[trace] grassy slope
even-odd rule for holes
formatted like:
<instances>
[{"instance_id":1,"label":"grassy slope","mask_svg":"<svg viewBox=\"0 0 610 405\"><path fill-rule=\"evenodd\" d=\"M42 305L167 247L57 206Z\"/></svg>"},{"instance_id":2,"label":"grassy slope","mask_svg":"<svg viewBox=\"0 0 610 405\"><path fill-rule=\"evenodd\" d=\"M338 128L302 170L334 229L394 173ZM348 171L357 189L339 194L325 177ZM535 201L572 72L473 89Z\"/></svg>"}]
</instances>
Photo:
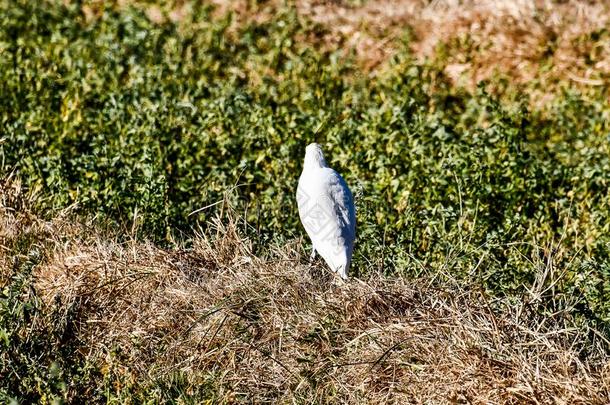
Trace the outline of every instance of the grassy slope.
<instances>
[{"instance_id":1,"label":"grassy slope","mask_svg":"<svg viewBox=\"0 0 610 405\"><path fill-rule=\"evenodd\" d=\"M128 7L3 1L0 40L0 93L2 171L5 178L14 171L24 184L7 181L3 204L1 337L7 349L2 357L3 394L30 399L78 396L123 400L131 396L246 398L258 391L272 399L285 394L306 400L336 397L356 401L358 395L384 395L391 389L423 399L435 392L441 398L542 399L569 396L600 400L608 392L602 376L608 307L608 105L605 87L560 79L553 52L528 68L544 79L504 81L510 70L487 76L489 83L467 89L456 86L454 64L489 65L489 48L475 36L448 38L427 61L420 61L417 20L407 35L393 35L393 56L371 66L369 54L346 52L351 37L306 9L268 3L261 9L237 8L232 20L207 7L133 9ZM358 196L359 241L353 267L367 282L330 287L302 266L287 266L280 258L299 259L302 248L293 195L304 145L313 140L321 141ZM560 50L576 37L575 66L603 66L598 47L605 37L603 17L589 32L555 36ZM191 211L224 198L242 220L238 236L219 237L218 252L201 247L215 229L211 221L225 203L189 217ZM256 365L265 369L267 387L253 386L243 368ZM71 228L68 218L94 218L85 226L109 230L90 232ZM403 275L429 294L420 296L415 288L384 278L388 275ZM355 357L367 363L342 373L337 365ZM200 293L204 279L219 287L212 295ZM351 347L348 341L378 327L379 341L370 332ZM448 347L448 364L437 358L439 345ZM354 324L345 317L352 300L357 308ZM297 297L303 300L303 312L290 309ZM420 347L402 342L413 332ZM271 291L269 295L249 300L256 290ZM542 87L547 90L544 106L537 102ZM193 236L192 227L201 227L206 236ZM387 29L402 33L400 20ZM286 280L268 277L273 272L286 274ZM204 316L210 308L219 307L215 317ZM435 381L438 385L416 385L416 381ZM359 295L379 298L372 305ZM10 197L23 189L29 197ZM308 358L318 353L320 364ZM475 375L495 375L490 381ZM430 308L419 315L414 308Z\"/></svg>"},{"instance_id":2,"label":"grassy slope","mask_svg":"<svg viewBox=\"0 0 610 405\"><path fill-rule=\"evenodd\" d=\"M523 402L540 403L570 401L604 404L610 389L606 376L606 340L575 318L570 303L553 300L557 310L549 314L543 279L524 300L493 299L479 289L446 284L434 286L428 279L389 278L375 272L364 279L337 283L323 267L309 267L298 243L275 248L263 259L252 254L252 241L242 235L244 220L225 206L225 216L213 219L206 233L195 236L191 248L163 249L151 243L125 241L70 220L68 215L50 221L2 210L2 244L23 254L13 257L12 272L7 273L2 318L6 342L1 358L5 375L1 395L14 395L26 402L63 398L72 401L132 403L177 401L248 402L278 401L303 403L322 402L359 403L408 402ZM15 185L6 183L4 189L14 193ZM3 264L8 265L12 257L2 254Z\"/></svg>"}]
</instances>

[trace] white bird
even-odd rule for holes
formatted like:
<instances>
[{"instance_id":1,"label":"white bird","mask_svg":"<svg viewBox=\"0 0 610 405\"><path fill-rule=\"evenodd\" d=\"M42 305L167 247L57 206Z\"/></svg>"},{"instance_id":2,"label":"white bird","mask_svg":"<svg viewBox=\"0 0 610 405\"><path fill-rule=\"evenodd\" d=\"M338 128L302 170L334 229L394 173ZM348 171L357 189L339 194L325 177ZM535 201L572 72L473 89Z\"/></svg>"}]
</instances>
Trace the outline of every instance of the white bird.
<instances>
[{"instance_id":1,"label":"white bird","mask_svg":"<svg viewBox=\"0 0 610 405\"><path fill-rule=\"evenodd\" d=\"M297 192L297 202L300 219L313 244L312 259L317 251L333 271L338 273L343 279L347 279L347 274L351 260L354 246L356 219L352 194L343 178L334 170L327 165L321 147L315 142L306 147L303 170L299 180Z\"/></svg>"}]
</instances>

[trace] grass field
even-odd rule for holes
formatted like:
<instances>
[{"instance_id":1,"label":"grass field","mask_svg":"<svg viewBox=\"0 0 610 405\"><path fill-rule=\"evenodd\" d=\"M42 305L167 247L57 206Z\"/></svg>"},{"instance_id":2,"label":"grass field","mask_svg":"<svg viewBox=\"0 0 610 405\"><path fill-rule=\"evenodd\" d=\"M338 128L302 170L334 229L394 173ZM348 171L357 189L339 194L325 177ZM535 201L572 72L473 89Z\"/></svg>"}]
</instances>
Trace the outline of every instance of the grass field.
<instances>
[{"instance_id":1,"label":"grass field","mask_svg":"<svg viewBox=\"0 0 610 405\"><path fill-rule=\"evenodd\" d=\"M0 151L0 402L224 403L235 402L360 403L607 403L610 399L610 193L610 101L610 11L604 2L419 2L415 0L147 2L0 0ZM320 142L332 166L342 173L356 196L358 235L350 282L335 283L321 264L307 265L310 246L298 221L295 193L306 144Z\"/></svg>"}]
</instances>

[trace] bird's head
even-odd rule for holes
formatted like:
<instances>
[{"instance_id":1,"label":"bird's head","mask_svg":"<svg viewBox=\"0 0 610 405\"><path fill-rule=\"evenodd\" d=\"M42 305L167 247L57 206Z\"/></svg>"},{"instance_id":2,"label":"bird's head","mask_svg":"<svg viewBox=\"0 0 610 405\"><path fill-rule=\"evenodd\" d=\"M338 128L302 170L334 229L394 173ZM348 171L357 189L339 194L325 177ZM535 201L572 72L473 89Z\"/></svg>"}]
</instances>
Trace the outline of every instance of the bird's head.
<instances>
[{"instance_id":1,"label":"bird's head","mask_svg":"<svg viewBox=\"0 0 610 405\"><path fill-rule=\"evenodd\" d=\"M310 143L306 148L305 158L304 163L304 169L311 168L318 168L327 167L327 164L325 160L324 155L321 148L319 144L315 143Z\"/></svg>"}]
</instances>

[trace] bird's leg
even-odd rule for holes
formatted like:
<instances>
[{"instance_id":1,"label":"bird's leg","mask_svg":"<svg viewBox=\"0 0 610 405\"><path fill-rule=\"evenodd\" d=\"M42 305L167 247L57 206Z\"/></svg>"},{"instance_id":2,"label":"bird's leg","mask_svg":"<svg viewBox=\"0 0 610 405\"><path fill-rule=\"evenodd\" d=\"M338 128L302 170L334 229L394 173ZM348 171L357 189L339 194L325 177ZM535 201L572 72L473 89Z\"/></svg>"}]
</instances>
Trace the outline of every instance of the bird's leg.
<instances>
[{"instance_id":1,"label":"bird's leg","mask_svg":"<svg viewBox=\"0 0 610 405\"><path fill-rule=\"evenodd\" d=\"M309 259L310 264L312 264L315 258L316 254L316 252L314 248L312 246L312 251L310 257L310 261Z\"/></svg>"}]
</instances>

